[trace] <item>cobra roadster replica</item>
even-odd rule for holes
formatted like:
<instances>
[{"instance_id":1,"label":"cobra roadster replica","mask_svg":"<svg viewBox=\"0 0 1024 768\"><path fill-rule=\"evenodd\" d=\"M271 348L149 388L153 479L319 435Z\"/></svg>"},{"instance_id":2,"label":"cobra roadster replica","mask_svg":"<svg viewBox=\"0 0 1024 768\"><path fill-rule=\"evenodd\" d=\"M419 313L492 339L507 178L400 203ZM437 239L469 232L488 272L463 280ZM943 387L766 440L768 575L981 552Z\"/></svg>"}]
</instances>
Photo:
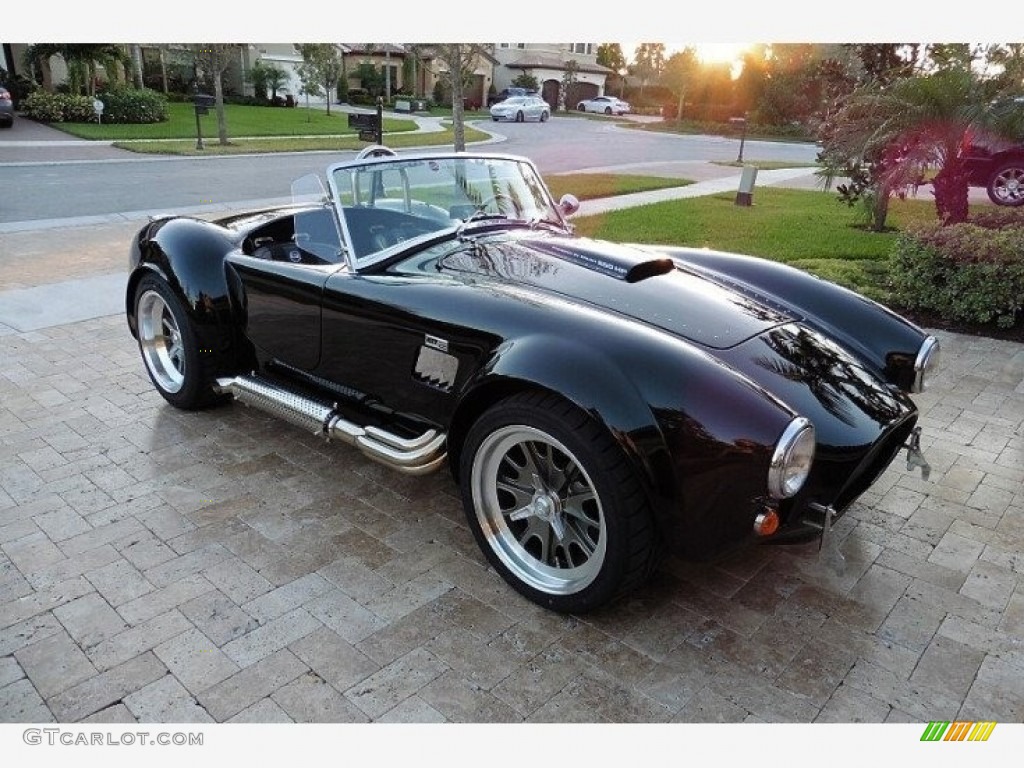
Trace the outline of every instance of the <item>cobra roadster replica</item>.
<instances>
[{"instance_id":1,"label":"cobra roadster replica","mask_svg":"<svg viewBox=\"0 0 1024 768\"><path fill-rule=\"evenodd\" d=\"M805 541L826 534L833 521L906 449L909 463L927 468L919 449L918 411L908 394L922 390L938 361L938 341L898 315L850 291L778 263L711 250L609 243L575 236L569 217L580 205L570 194L554 202L533 163L520 157L468 153L408 154L377 147L327 169L327 189L313 176L295 182L292 205L209 221L166 216L150 221L132 240L126 302L128 323L155 389L174 407L196 409L234 398L325 438L341 441L401 473L425 474L447 466L460 490L468 524L490 563L516 590L542 606L561 612L587 612L639 587L666 552L699 560L749 542Z\"/></svg>"}]
</instances>

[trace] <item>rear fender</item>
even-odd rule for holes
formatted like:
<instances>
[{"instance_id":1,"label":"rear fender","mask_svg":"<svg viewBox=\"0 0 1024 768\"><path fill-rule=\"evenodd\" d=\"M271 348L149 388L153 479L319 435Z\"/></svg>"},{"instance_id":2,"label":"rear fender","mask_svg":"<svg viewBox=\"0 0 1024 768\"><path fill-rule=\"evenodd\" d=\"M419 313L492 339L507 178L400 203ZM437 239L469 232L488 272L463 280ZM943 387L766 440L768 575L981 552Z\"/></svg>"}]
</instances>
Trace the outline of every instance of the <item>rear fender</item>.
<instances>
[{"instance_id":1,"label":"rear fender","mask_svg":"<svg viewBox=\"0 0 1024 768\"><path fill-rule=\"evenodd\" d=\"M132 269L126 291L126 309L130 330L136 336L135 300L138 283L147 274L159 274L182 302L201 346L216 351L226 369L234 369L246 346L240 329L244 328L240 288L233 285L225 268L225 256L236 248L228 230L211 223L191 218L167 218L150 222L136 236L132 243L130 259Z\"/></svg>"}]
</instances>

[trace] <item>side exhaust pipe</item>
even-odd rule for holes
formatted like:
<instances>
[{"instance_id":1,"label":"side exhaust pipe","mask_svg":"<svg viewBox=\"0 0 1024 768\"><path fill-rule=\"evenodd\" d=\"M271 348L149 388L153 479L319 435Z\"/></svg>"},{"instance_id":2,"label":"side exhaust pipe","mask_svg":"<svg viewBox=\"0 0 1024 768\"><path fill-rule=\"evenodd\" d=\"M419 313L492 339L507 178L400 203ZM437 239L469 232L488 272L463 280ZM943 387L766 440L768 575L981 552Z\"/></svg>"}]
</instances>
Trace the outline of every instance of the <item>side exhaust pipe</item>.
<instances>
[{"instance_id":1,"label":"side exhaust pipe","mask_svg":"<svg viewBox=\"0 0 1024 768\"><path fill-rule=\"evenodd\" d=\"M337 439L356 447L366 456L404 474L423 475L434 471L442 466L446 458L445 443L447 434L431 429L414 438L404 438L375 426L362 427L342 417L335 407L323 404L256 376L239 376L216 379L215 390L219 393L228 393L244 404L253 407L326 439Z\"/></svg>"}]
</instances>

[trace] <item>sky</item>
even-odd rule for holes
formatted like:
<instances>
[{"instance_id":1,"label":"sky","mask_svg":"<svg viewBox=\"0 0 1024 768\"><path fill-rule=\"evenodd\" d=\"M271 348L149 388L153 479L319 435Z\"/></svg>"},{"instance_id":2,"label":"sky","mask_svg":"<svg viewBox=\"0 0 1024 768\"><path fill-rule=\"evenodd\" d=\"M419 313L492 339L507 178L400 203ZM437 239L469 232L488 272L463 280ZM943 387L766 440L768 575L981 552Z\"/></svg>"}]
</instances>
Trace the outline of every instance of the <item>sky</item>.
<instances>
[{"instance_id":1,"label":"sky","mask_svg":"<svg viewBox=\"0 0 1024 768\"><path fill-rule=\"evenodd\" d=\"M44 5L14 4L4 12L3 40L13 42L185 42L212 41L323 42L324 30L330 30L330 39L419 42L495 42L498 34L503 41L536 42L575 41L612 42L621 40L624 53L631 57L636 41L682 40L686 44L734 44L742 41L783 42L986 41L1006 35L992 14L936 13L932 0L859 0L854 6L840 11L812 0L742 0L696 5L649 0L607 4L553 3L548 0L521 0L501 5L501 12L488 12L487 0L473 2L425 3L420 0L390 0L383 6L322 0L292 0L265 14L231 9L230 4L213 4L206 0L176 0L155 17L151 6L144 3L125 4L114 0L49 0Z\"/></svg>"}]
</instances>

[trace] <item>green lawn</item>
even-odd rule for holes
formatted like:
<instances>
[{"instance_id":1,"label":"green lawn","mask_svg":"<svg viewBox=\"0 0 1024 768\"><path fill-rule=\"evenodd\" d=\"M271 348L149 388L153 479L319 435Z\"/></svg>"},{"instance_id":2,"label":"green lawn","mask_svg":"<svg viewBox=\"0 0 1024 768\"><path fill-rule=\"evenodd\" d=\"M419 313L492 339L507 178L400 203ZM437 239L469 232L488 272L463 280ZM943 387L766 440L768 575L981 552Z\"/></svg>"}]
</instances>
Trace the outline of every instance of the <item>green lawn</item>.
<instances>
[{"instance_id":1,"label":"green lawn","mask_svg":"<svg viewBox=\"0 0 1024 768\"><path fill-rule=\"evenodd\" d=\"M834 193L773 188L758 189L754 206L736 206L732 193L660 203L593 216L574 218L578 234L607 240L705 247L750 254L791 264L884 301L887 297L886 278L889 253L899 231L911 224L934 221L936 214L933 202L921 200L893 201L888 221L892 231L873 233L860 226L857 211L839 203Z\"/></svg>"},{"instance_id":2,"label":"green lawn","mask_svg":"<svg viewBox=\"0 0 1024 768\"><path fill-rule=\"evenodd\" d=\"M228 104L225 108L229 135L233 137L315 136L353 134L355 130L348 128L347 113L335 110L329 115L321 109L298 107L289 109ZM56 123L51 126L81 138L97 140L172 139L196 139L196 120L194 108L190 103L168 103L169 120L160 123L139 125L107 125L92 123ZM383 129L387 132L413 131L417 124L410 119L385 118ZM211 108L207 115L200 117L204 139L217 134L216 111Z\"/></svg>"},{"instance_id":3,"label":"green lawn","mask_svg":"<svg viewBox=\"0 0 1024 768\"><path fill-rule=\"evenodd\" d=\"M586 200L666 188L686 186L694 182L687 179L604 173L586 173L582 174L564 174L547 176L545 181L556 201L565 193L573 194L580 200Z\"/></svg>"}]
</instances>

